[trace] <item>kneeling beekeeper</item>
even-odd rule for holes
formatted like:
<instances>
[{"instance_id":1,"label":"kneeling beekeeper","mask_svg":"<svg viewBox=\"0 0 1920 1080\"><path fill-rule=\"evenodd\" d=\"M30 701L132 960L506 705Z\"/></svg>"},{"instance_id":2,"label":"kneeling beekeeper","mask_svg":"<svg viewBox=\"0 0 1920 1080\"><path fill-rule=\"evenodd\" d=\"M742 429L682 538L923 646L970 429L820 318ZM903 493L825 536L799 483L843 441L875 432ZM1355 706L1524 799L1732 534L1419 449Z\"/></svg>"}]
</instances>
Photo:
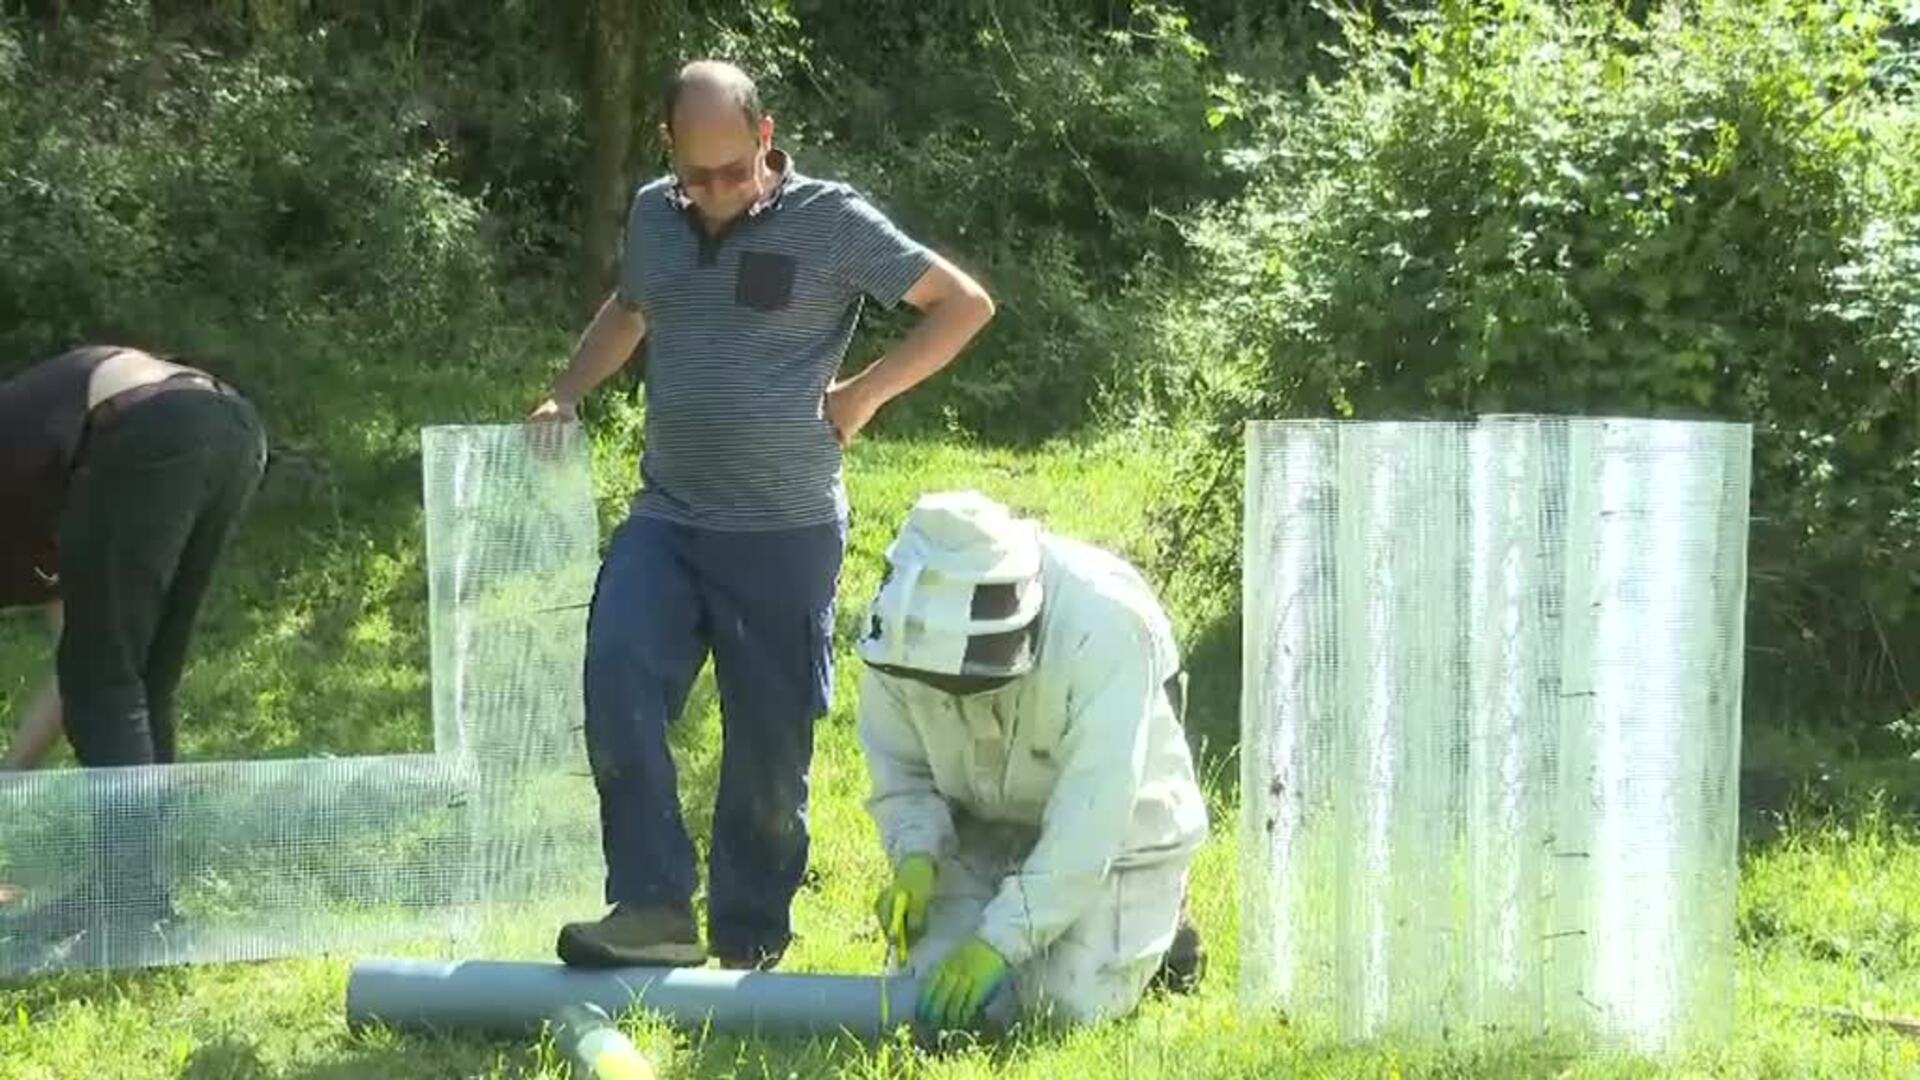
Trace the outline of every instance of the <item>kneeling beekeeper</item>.
<instances>
[{"instance_id":1,"label":"kneeling beekeeper","mask_svg":"<svg viewBox=\"0 0 1920 1080\"><path fill-rule=\"evenodd\" d=\"M135 349L89 345L40 362L0 383L0 606L43 604L60 627L53 681L27 713L5 764L12 769L35 766L63 729L78 761L86 767L135 766L175 760L174 700L196 618L216 563L262 476L267 448L255 410L232 389L202 371ZM166 898L158 876L155 810L129 788L121 793L100 789L94 809L95 862L74 868L80 888L38 906L36 928L74 930L97 914L118 925L152 922L166 915Z\"/></svg>"},{"instance_id":2,"label":"kneeling beekeeper","mask_svg":"<svg viewBox=\"0 0 1920 1080\"><path fill-rule=\"evenodd\" d=\"M1169 619L1141 575L1114 554L1052 534L975 492L923 496L889 550L886 573L858 647L866 664L857 724L873 784L869 807L895 871L874 912L890 942L905 950L903 969L922 982L918 1011L922 1022L944 1029L973 1027L998 991L1011 990L1020 1019L1072 1026L1129 1014L1156 980L1184 990L1198 974L1199 940L1183 917L1190 865L1209 828L1182 725L1183 678Z\"/></svg>"}]
</instances>

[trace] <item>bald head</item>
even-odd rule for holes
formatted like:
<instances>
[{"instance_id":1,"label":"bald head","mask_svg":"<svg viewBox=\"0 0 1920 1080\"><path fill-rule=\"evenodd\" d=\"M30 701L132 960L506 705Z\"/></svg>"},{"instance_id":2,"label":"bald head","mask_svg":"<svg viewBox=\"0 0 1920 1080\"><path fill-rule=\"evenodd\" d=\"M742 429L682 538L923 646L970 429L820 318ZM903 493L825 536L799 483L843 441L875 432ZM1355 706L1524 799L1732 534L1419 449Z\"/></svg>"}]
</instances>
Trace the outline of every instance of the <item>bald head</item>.
<instances>
[{"instance_id":1,"label":"bald head","mask_svg":"<svg viewBox=\"0 0 1920 1080\"><path fill-rule=\"evenodd\" d=\"M669 81L664 94L665 122L670 131L677 126L683 112L709 117L716 111L727 112L743 117L749 130L759 127L763 112L756 84L746 72L731 63L713 60L701 60L686 64Z\"/></svg>"},{"instance_id":2,"label":"bald head","mask_svg":"<svg viewBox=\"0 0 1920 1080\"><path fill-rule=\"evenodd\" d=\"M754 82L739 68L729 63L707 60L687 64L668 82L665 95L666 117L661 130L683 189L709 225L730 221L748 209L772 181L764 161L772 146L773 118L764 114Z\"/></svg>"}]
</instances>

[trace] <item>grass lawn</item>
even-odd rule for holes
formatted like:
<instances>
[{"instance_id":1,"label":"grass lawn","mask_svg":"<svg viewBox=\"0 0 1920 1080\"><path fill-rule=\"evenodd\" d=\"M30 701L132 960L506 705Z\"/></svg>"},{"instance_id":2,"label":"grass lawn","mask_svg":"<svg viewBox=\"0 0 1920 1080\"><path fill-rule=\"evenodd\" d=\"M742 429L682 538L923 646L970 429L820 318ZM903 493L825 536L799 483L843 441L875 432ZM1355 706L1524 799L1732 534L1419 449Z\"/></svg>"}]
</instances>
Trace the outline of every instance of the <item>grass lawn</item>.
<instances>
[{"instance_id":1,"label":"grass lawn","mask_svg":"<svg viewBox=\"0 0 1920 1080\"><path fill-rule=\"evenodd\" d=\"M1150 1001L1133 1021L1068 1037L925 1053L902 1046L755 1043L671 1031L637 1018L627 1023L665 1077L1088 1077L1875 1076L1920 1076L1920 1045L1884 1029L1846 1027L1807 1010L1827 1006L1894 1012L1920 1011L1920 840L1893 805L1851 798L1842 810L1759 833L1744 853L1738 1041L1668 1066L1580 1054L1569 1046L1529 1045L1449 1052L1337 1047L1320 1033L1243 1011L1238 1002L1232 780L1228 754L1211 745L1208 774L1218 836L1199 863L1195 913L1215 961L1207 987L1194 998ZM268 489L217 586L188 676L183 715L185 754L198 759L417 751L430 745L416 425L432 416L511 417L511 394L458 394L470 381L449 370L442 393L409 394L412 405L365 417L332 418L281 400L279 435L304 455ZM567 1075L549 1045L347 1033L342 998L351 956L197 969L68 976L0 987L0 1077L530 1077ZM874 586L890 530L919 491L972 484L1046 518L1056 529L1139 554L1163 461L1150 440L1114 439L1021 452L877 439L860 443L851 464L857 518L844 581L841 640ZM851 725L856 663L843 651L836 708L819 730L814 792L814 872L797 903L793 971L873 971L883 947L868 925L867 906L884 868L862 805L866 783ZM677 736L691 826L705 836L718 728L711 690L698 694ZM18 707L47 654L37 621L19 612L0 622L0 716ZM632 411L615 407L599 420L598 473L609 528L632 486ZM554 927L542 923L502 935L488 955L546 957ZM1199 716L1195 727L1230 732L1231 718ZM572 917L596 913L589 896Z\"/></svg>"}]
</instances>

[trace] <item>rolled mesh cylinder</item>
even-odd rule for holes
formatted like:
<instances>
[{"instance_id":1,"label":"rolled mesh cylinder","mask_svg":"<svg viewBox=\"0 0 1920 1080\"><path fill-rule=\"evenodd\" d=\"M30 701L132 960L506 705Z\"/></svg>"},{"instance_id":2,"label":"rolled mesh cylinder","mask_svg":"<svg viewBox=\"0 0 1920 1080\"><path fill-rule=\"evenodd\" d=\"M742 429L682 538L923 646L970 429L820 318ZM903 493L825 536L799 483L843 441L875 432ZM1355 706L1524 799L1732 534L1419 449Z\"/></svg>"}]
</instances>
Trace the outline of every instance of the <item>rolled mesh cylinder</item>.
<instances>
[{"instance_id":1,"label":"rolled mesh cylinder","mask_svg":"<svg viewBox=\"0 0 1920 1080\"><path fill-rule=\"evenodd\" d=\"M1336 850L1343 855L1336 876L1336 938L1346 946L1335 954L1339 1025L1348 1030L1414 1030L1450 1006L1457 950L1456 846L1449 842L1460 815L1462 740L1459 570L1462 565L1458 428L1383 423L1365 444L1342 445L1335 472L1342 511L1335 521L1335 551L1354 553L1335 565L1334 673L1340 722L1334 728Z\"/></svg>"},{"instance_id":2,"label":"rolled mesh cylinder","mask_svg":"<svg viewBox=\"0 0 1920 1080\"><path fill-rule=\"evenodd\" d=\"M1564 1030L1651 1052L1724 1035L1731 1024L1738 739L1750 431L1742 424L1502 416L1473 423L1268 422L1249 428L1244 554L1243 809L1245 994L1358 1037L1433 1039Z\"/></svg>"},{"instance_id":3,"label":"rolled mesh cylinder","mask_svg":"<svg viewBox=\"0 0 1920 1080\"><path fill-rule=\"evenodd\" d=\"M1469 439L1467 460L1467 610L1476 616L1461 623L1467 641L1466 790L1461 821L1467 889L1462 1009L1480 1023L1507 1030L1538 1030L1546 1023L1546 973L1542 951L1550 932L1547 885L1551 872L1561 702L1559 657L1562 559L1553 538L1560 535L1565 517L1563 488L1556 480L1566 472L1565 428L1494 419Z\"/></svg>"}]
</instances>

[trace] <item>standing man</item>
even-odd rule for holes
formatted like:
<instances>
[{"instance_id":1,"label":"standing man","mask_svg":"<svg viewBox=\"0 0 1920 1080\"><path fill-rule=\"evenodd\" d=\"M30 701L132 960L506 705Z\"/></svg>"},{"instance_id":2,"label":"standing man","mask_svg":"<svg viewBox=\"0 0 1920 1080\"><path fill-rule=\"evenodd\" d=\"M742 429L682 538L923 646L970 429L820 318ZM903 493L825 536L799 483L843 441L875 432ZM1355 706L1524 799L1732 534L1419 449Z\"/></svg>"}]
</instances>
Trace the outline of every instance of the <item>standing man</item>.
<instances>
[{"instance_id":1,"label":"standing man","mask_svg":"<svg viewBox=\"0 0 1920 1080\"><path fill-rule=\"evenodd\" d=\"M11 768L32 768L63 730L81 766L102 767L171 763L176 757L174 698L199 610L217 564L264 471L266 447L260 421L248 401L206 373L138 350L103 346L79 348L38 363L0 385L0 605L44 605L59 628L54 680L31 707L5 763ZM77 895L48 899L39 927L65 932L107 904L118 921L164 919L168 900L157 869L158 812L131 791L104 794L94 808L98 865L82 869L87 884Z\"/></svg>"},{"instance_id":2,"label":"standing man","mask_svg":"<svg viewBox=\"0 0 1920 1080\"><path fill-rule=\"evenodd\" d=\"M752 81L735 66L710 61L688 64L668 84L663 129L674 173L641 187L633 201L619 285L594 319L534 420L573 421L578 401L620 368L643 338L646 421L641 494L605 553L590 614L584 684L588 751L599 797L609 911L601 920L565 925L556 946L564 962L581 965L698 965L708 957L692 914L696 858L682 820L667 736L709 651L715 658L724 741L709 863L708 945L726 967L771 967L791 942L790 905L808 861L807 805L814 722L831 706L834 602L849 523L841 452L884 404L945 367L992 317L994 305L977 282L903 233L849 186L803 176L780 148ZM859 375L835 382L866 296L890 308L903 300L925 314L914 330Z\"/></svg>"},{"instance_id":3,"label":"standing man","mask_svg":"<svg viewBox=\"0 0 1920 1080\"><path fill-rule=\"evenodd\" d=\"M1138 571L1117 556L1043 531L976 492L930 494L917 503L888 554L889 566L859 647L868 668L861 689L858 730L873 781L869 807L896 875L875 903L882 930L922 985L919 1019L936 1030L971 1026L1000 988L1011 987L1021 1016L1074 1025L1130 1013L1156 975L1177 991L1192 987L1201 963L1197 934L1182 919L1191 862L1208 832L1207 814L1182 728L1184 679L1169 619Z\"/></svg>"}]
</instances>

